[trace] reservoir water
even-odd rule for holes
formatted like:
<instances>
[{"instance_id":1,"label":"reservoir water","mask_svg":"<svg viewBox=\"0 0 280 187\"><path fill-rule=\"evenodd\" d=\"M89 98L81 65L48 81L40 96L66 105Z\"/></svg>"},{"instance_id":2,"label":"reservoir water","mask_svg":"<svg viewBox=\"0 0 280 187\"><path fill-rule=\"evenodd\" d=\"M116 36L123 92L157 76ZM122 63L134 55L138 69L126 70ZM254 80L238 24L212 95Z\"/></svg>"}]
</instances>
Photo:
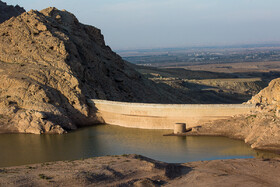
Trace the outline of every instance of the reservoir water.
<instances>
[{"instance_id":1,"label":"reservoir water","mask_svg":"<svg viewBox=\"0 0 280 187\"><path fill-rule=\"evenodd\" d=\"M271 154L252 149L242 141L222 137L198 136L179 137L175 136L162 136L173 131L169 130L148 130L128 128L106 125L92 126L94 127L84 128L67 134L59 135L43 135L21 134L0 134L0 167L37 163L62 160L69 160L108 155L118 155L134 153L143 155L154 159L171 163L183 163L192 161L237 158L249 158L267 156Z\"/></svg>"}]
</instances>

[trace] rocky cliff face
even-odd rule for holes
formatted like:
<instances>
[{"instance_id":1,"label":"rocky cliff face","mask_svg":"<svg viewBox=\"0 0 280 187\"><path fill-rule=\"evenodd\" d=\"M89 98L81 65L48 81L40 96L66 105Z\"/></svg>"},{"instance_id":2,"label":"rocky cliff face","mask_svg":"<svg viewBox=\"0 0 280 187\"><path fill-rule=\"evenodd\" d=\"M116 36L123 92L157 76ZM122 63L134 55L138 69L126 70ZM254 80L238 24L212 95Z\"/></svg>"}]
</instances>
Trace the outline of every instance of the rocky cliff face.
<instances>
[{"instance_id":1,"label":"rocky cliff face","mask_svg":"<svg viewBox=\"0 0 280 187\"><path fill-rule=\"evenodd\" d=\"M276 109L280 109L280 78L279 78L271 81L267 87L260 91L257 95L253 96L251 100L247 102L251 103L256 104L262 107L271 107Z\"/></svg>"},{"instance_id":2,"label":"rocky cliff face","mask_svg":"<svg viewBox=\"0 0 280 187\"><path fill-rule=\"evenodd\" d=\"M25 12L25 9L17 5L15 7L10 5L8 5L0 0L0 24L5 21L11 18L12 17L18 16L19 15L24 12Z\"/></svg>"},{"instance_id":3,"label":"rocky cliff face","mask_svg":"<svg viewBox=\"0 0 280 187\"><path fill-rule=\"evenodd\" d=\"M0 131L32 133L62 133L68 130L75 129L79 126L89 125L95 122L94 114L87 105L87 98L95 98L121 101L140 102L178 103L182 100L176 96L172 95L151 81L144 78L119 56L106 46L102 35L99 29L91 26L81 24L74 15L64 10L60 11L55 8L48 8L39 12L33 10L24 13L17 17L12 18L0 25Z\"/></svg>"}]
</instances>

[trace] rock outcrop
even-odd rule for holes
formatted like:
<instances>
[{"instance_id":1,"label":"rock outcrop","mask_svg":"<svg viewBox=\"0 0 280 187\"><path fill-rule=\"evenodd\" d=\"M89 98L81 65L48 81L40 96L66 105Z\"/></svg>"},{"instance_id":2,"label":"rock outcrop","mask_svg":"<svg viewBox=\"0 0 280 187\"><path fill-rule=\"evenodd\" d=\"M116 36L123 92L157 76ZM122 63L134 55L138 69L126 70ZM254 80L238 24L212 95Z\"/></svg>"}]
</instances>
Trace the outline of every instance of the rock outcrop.
<instances>
[{"instance_id":1,"label":"rock outcrop","mask_svg":"<svg viewBox=\"0 0 280 187\"><path fill-rule=\"evenodd\" d=\"M225 120L219 120L209 123L203 124L200 126L192 129L192 131L187 134L191 135L202 135L225 136L231 138L243 140L253 148L256 149L274 151L278 153L280 152L280 118L276 117L273 113L265 112L254 111L253 113L247 115L243 115L235 116Z\"/></svg>"},{"instance_id":2,"label":"rock outcrop","mask_svg":"<svg viewBox=\"0 0 280 187\"><path fill-rule=\"evenodd\" d=\"M224 120L220 120L209 123L204 124L200 127L195 128L188 134L197 135L220 135L243 140L250 145L252 148L280 152L280 117L279 113L280 99L279 93L280 89L280 78L271 81L269 85L254 96L247 103L256 105L256 109L250 113L251 114L234 116L228 119Z\"/></svg>"},{"instance_id":3,"label":"rock outcrop","mask_svg":"<svg viewBox=\"0 0 280 187\"><path fill-rule=\"evenodd\" d=\"M153 82L144 78L119 56L106 46L100 30L92 26L81 24L74 15L64 10L61 11L55 8L48 8L41 11L31 10L2 23L0 29L0 131L4 132L43 133L62 133L69 130L75 129L79 126L90 125L98 121L88 106L87 99L92 98L106 99L119 101L173 103L181 100L172 95Z\"/></svg>"},{"instance_id":4,"label":"rock outcrop","mask_svg":"<svg viewBox=\"0 0 280 187\"><path fill-rule=\"evenodd\" d=\"M264 109L265 108L275 109L278 112L280 108L280 78L279 78L271 81L267 87L262 90L256 95L252 97L252 99L247 103L255 104Z\"/></svg>"},{"instance_id":5,"label":"rock outcrop","mask_svg":"<svg viewBox=\"0 0 280 187\"><path fill-rule=\"evenodd\" d=\"M23 13L24 11L25 13L25 9L17 5L16 6L8 5L4 2L3 2L0 0L0 24L5 21L11 18L12 17L18 16L19 15Z\"/></svg>"}]
</instances>

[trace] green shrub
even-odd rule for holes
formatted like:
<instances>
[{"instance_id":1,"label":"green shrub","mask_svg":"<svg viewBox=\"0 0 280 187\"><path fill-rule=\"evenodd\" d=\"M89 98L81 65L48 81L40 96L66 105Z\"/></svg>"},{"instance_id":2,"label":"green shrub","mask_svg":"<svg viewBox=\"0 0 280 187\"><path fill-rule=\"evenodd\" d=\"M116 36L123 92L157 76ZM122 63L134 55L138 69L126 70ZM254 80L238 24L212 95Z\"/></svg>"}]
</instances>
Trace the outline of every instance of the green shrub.
<instances>
[{"instance_id":1,"label":"green shrub","mask_svg":"<svg viewBox=\"0 0 280 187\"><path fill-rule=\"evenodd\" d=\"M49 177L43 174L39 174L39 177L42 179L49 180L53 178L51 177Z\"/></svg>"}]
</instances>

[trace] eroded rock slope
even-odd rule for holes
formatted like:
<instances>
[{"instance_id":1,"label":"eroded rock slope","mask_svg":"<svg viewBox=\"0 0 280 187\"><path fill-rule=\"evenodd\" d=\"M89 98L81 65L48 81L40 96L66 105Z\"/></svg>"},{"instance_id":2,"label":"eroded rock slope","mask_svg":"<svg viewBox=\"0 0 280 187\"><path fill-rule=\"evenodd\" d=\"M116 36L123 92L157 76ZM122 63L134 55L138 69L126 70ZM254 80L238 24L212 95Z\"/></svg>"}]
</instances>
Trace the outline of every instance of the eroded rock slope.
<instances>
[{"instance_id":1,"label":"eroded rock slope","mask_svg":"<svg viewBox=\"0 0 280 187\"><path fill-rule=\"evenodd\" d=\"M262 108L265 109L265 108L277 111L278 112L280 108L280 78L279 78L271 81L267 87L262 90L249 101L249 103L253 103L256 104Z\"/></svg>"},{"instance_id":2,"label":"eroded rock slope","mask_svg":"<svg viewBox=\"0 0 280 187\"><path fill-rule=\"evenodd\" d=\"M228 119L224 120L220 120L209 123L204 124L200 127L195 128L188 134L199 135L220 135L243 140L247 143L251 145L252 148L258 149L275 151L280 154L280 117L279 113L280 99L279 93L280 89L280 78L271 81L269 85L254 96L247 103L256 105L256 109L249 113L251 114L234 116Z\"/></svg>"},{"instance_id":3,"label":"eroded rock slope","mask_svg":"<svg viewBox=\"0 0 280 187\"><path fill-rule=\"evenodd\" d=\"M100 30L92 26L81 24L74 15L64 10L60 11L55 8L49 8L39 11L32 10L10 19L0 25L0 131L4 132L43 133L62 133L68 130L75 129L79 126L90 125L98 121L94 117L94 113L89 109L86 99L93 98L135 102L164 102L169 103L182 101L181 98L170 94L154 83L144 78L119 56L106 46Z\"/></svg>"}]
</instances>

